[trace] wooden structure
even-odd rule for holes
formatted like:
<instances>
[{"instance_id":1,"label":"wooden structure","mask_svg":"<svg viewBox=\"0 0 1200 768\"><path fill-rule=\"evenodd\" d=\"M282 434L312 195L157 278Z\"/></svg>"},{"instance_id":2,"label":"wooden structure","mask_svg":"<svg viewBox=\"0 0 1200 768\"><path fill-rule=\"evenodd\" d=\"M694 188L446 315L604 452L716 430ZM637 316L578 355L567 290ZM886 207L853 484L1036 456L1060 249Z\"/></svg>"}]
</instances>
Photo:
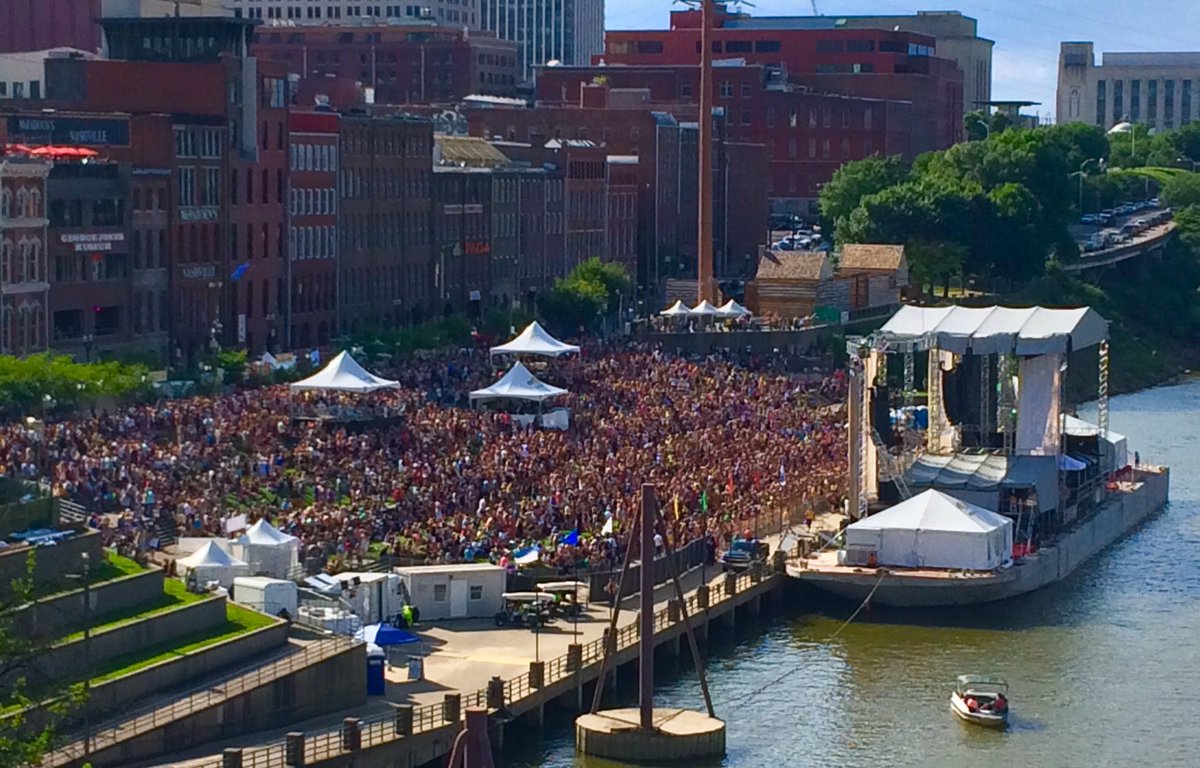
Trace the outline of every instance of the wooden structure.
<instances>
[{"instance_id":1,"label":"wooden structure","mask_svg":"<svg viewBox=\"0 0 1200 768\"><path fill-rule=\"evenodd\" d=\"M908 286L908 266L903 245L877 244L848 244L841 247L836 280L848 282L849 303L846 309L852 310L899 303L903 290Z\"/></svg>"},{"instance_id":2,"label":"wooden structure","mask_svg":"<svg viewBox=\"0 0 1200 768\"><path fill-rule=\"evenodd\" d=\"M783 318L805 317L813 314L814 310L823 303L818 297L819 289L833 279L833 268L827 253L818 251L778 251L763 249L760 253L758 268L755 278L747 284L745 304L757 315L776 315Z\"/></svg>"}]
</instances>

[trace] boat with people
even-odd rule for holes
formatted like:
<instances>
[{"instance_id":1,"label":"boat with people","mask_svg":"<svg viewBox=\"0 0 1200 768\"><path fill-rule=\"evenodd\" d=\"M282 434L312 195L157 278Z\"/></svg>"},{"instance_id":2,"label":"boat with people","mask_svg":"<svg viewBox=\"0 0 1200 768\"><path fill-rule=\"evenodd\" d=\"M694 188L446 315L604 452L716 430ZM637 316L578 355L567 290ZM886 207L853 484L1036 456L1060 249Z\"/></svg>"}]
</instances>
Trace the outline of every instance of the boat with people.
<instances>
[{"instance_id":1,"label":"boat with people","mask_svg":"<svg viewBox=\"0 0 1200 768\"><path fill-rule=\"evenodd\" d=\"M966 674L957 676L955 688L950 695L950 707L953 714L965 722L992 728L1005 728L1009 722L1008 683L1002 678L982 675Z\"/></svg>"},{"instance_id":2,"label":"boat with people","mask_svg":"<svg viewBox=\"0 0 1200 768\"><path fill-rule=\"evenodd\" d=\"M906 607L971 605L1007 599L1055 583L1161 508L1168 501L1169 469L1145 463L1108 424L1108 323L1092 309L926 307L904 306L872 336L847 340L850 365L848 405L850 501L838 531L821 547L802 546L787 563L788 574L819 590L851 600ZM1096 393L1099 417L1094 425L1078 418L1065 407L1069 363L1090 348L1098 349ZM889 358L903 357L903 383L888 374ZM927 356L923 383L917 379L916 356ZM915 405L915 391L928 392L926 406Z\"/></svg>"}]
</instances>

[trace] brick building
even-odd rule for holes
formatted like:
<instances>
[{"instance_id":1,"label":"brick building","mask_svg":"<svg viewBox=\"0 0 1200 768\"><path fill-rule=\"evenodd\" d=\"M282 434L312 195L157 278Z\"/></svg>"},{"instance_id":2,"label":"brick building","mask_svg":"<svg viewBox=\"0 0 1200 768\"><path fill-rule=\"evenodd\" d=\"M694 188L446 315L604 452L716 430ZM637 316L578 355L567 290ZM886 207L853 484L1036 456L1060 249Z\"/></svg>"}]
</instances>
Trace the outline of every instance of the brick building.
<instances>
[{"instance_id":1,"label":"brick building","mask_svg":"<svg viewBox=\"0 0 1200 768\"><path fill-rule=\"evenodd\" d=\"M331 112L292 112L289 117L289 213L288 255L290 272L290 340L295 347L303 349L316 345L327 345L337 328L338 220L339 115Z\"/></svg>"},{"instance_id":2,"label":"brick building","mask_svg":"<svg viewBox=\"0 0 1200 768\"><path fill-rule=\"evenodd\" d=\"M730 14L718 5L712 31L715 103L741 95L741 85L724 76L720 66L728 61L763 66L783 73L789 82L817 92L912 103L912 153L945 148L962 139L963 73L955 60L937 56L935 37L897 28L806 28L792 24L787 17L754 19L742 14ZM606 33L606 51L595 63L653 66L670 65L694 66L698 65L702 15L696 10L671 12L670 30L614 31ZM681 84L680 100L694 99L695 86Z\"/></svg>"},{"instance_id":3,"label":"brick building","mask_svg":"<svg viewBox=\"0 0 1200 768\"><path fill-rule=\"evenodd\" d=\"M434 284L440 298L443 312L465 311L472 318L479 318L485 308L485 298L490 297L491 265L491 216L493 171L487 167L438 166L433 169L432 182L434 273Z\"/></svg>"},{"instance_id":4,"label":"brick building","mask_svg":"<svg viewBox=\"0 0 1200 768\"><path fill-rule=\"evenodd\" d=\"M104 16L136 17L141 16L218 16L229 15L221 0L5 0L0 5L0 52L29 51L61 47L71 47L94 53L102 49L102 35L99 20Z\"/></svg>"},{"instance_id":5,"label":"brick building","mask_svg":"<svg viewBox=\"0 0 1200 768\"><path fill-rule=\"evenodd\" d=\"M364 328L419 322L442 308L432 291L436 276L431 251L431 196L433 188L433 134L431 121L409 115L374 116L365 114L344 114L340 120L340 172L338 284L341 332L353 332Z\"/></svg>"},{"instance_id":6,"label":"brick building","mask_svg":"<svg viewBox=\"0 0 1200 768\"><path fill-rule=\"evenodd\" d=\"M45 350L48 344L49 328L49 287L47 277L47 180L52 168L51 163L40 160L0 156L0 353L23 355Z\"/></svg>"},{"instance_id":7,"label":"brick building","mask_svg":"<svg viewBox=\"0 0 1200 768\"><path fill-rule=\"evenodd\" d=\"M318 93L329 97L331 106L342 109L356 106L370 88L374 104L453 103L471 94L514 96L519 78L518 44L483 33L469 33L462 28L414 22L402 25L355 27L344 26L266 27L255 30L251 52L260 58L280 62L299 77L300 94L306 101ZM340 84L355 83L356 89L340 88Z\"/></svg>"}]
</instances>

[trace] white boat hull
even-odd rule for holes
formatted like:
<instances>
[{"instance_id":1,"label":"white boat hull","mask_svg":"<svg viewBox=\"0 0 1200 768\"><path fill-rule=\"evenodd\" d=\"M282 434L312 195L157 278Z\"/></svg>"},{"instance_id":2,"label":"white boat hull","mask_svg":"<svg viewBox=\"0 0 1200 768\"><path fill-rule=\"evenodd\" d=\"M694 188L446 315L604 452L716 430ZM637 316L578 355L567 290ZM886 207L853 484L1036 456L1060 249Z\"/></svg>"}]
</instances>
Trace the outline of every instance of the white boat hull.
<instances>
[{"instance_id":1,"label":"white boat hull","mask_svg":"<svg viewBox=\"0 0 1200 768\"><path fill-rule=\"evenodd\" d=\"M1062 536L1054 545L1045 547L1006 569L984 574L924 571L919 575L908 574L903 570L895 570L843 567L809 568L805 562L793 560L787 563L787 574L822 591L852 601L861 602L869 596L872 604L901 607L930 607L980 604L1008 599L1043 587L1063 579L1084 562L1128 532L1162 507L1168 501L1169 469L1161 472L1146 474L1139 489L1112 497L1087 521Z\"/></svg>"},{"instance_id":2,"label":"white boat hull","mask_svg":"<svg viewBox=\"0 0 1200 768\"><path fill-rule=\"evenodd\" d=\"M1007 711L1000 713L978 711L972 712L960 696L956 693L952 693L950 697L950 706L952 713L964 721L985 727L1001 729L1007 727Z\"/></svg>"}]
</instances>

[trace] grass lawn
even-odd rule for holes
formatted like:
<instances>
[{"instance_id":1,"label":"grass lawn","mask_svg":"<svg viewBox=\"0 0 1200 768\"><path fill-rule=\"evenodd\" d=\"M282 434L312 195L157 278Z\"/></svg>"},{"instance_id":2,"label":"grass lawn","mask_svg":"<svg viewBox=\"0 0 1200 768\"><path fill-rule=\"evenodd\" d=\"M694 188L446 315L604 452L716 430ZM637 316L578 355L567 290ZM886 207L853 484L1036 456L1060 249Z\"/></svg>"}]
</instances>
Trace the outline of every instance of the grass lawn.
<instances>
[{"instance_id":1,"label":"grass lawn","mask_svg":"<svg viewBox=\"0 0 1200 768\"><path fill-rule=\"evenodd\" d=\"M92 632L96 633L131 623L190 604L206 599L206 595L188 592L184 583L176 579L166 579L164 585L164 594L157 600L149 604L98 616L93 619ZM59 642L69 642L83 638L83 631L78 631L61 639Z\"/></svg>"},{"instance_id":2,"label":"grass lawn","mask_svg":"<svg viewBox=\"0 0 1200 768\"><path fill-rule=\"evenodd\" d=\"M134 561L110 551L105 551L105 560L89 571L89 583L93 587L101 583L145 572L148 568L140 565ZM42 599L81 589L81 583L77 580L73 580L60 587L52 587L35 593L36 599Z\"/></svg>"},{"instance_id":3,"label":"grass lawn","mask_svg":"<svg viewBox=\"0 0 1200 768\"><path fill-rule=\"evenodd\" d=\"M94 670L90 684L94 685L123 676L152 665L178 657L239 636L272 624L275 619L228 602L227 607L227 620L225 624L197 633L183 637L169 643L147 648L113 659Z\"/></svg>"}]
</instances>

